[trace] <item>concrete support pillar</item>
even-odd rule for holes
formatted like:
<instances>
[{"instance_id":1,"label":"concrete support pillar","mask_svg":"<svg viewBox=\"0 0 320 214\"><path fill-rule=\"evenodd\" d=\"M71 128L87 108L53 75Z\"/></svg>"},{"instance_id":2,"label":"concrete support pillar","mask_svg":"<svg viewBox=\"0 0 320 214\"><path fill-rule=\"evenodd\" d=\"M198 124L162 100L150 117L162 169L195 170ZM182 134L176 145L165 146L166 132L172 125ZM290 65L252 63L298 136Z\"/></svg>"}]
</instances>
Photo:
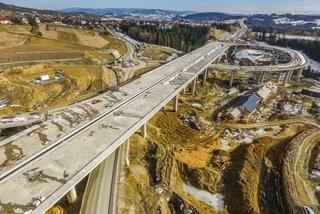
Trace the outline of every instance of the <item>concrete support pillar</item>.
<instances>
[{"instance_id":1,"label":"concrete support pillar","mask_svg":"<svg viewBox=\"0 0 320 214\"><path fill-rule=\"evenodd\" d=\"M289 72L289 80L293 79L292 78L292 76L294 72L294 70L293 70Z\"/></svg>"},{"instance_id":2,"label":"concrete support pillar","mask_svg":"<svg viewBox=\"0 0 320 214\"><path fill-rule=\"evenodd\" d=\"M141 136L145 138L147 138L147 123L145 123L141 128Z\"/></svg>"},{"instance_id":3,"label":"concrete support pillar","mask_svg":"<svg viewBox=\"0 0 320 214\"><path fill-rule=\"evenodd\" d=\"M287 85L289 80L290 80L291 75L292 77L292 72L294 71L286 71L286 75L284 81L283 80L283 85Z\"/></svg>"},{"instance_id":4,"label":"concrete support pillar","mask_svg":"<svg viewBox=\"0 0 320 214\"><path fill-rule=\"evenodd\" d=\"M262 73L260 81L260 85L261 84L264 82L267 72L265 71L263 72Z\"/></svg>"},{"instance_id":5,"label":"concrete support pillar","mask_svg":"<svg viewBox=\"0 0 320 214\"><path fill-rule=\"evenodd\" d=\"M186 94L187 90L187 88L186 86L183 90L183 94Z\"/></svg>"},{"instance_id":6,"label":"concrete support pillar","mask_svg":"<svg viewBox=\"0 0 320 214\"><path fill-rule=\"evenodd\" d=\"M256 84L260 84L261 74L262 76L262 71L259 71L258 73L257 71Z\"/></svg>"},{"instance_id":7,"label":"concrete support pillar","mask_svg":"<svg viewBox=\"0 0 320 214\"><path fill-rule=\"evenodd\" d=\"M300 82L301 76L302 76L303 68L301 69L299 69L297 74L297 78L296 81L299 82Z\"/></svg>"},{"instance_id":8,"label":"concrete support pillar","mask_svg":"<svg viewBox=\"0 0 320 214\"><path fill-rule=\"evenodd\" d=\"M193 81L192 90L192 96L195 96L196 92L196 85L197 81L196 77Z\"/></svg>"},{"instance_id":9,"label":"concrete support pillar","mask_svg":"<svg viewBox=\"0 0 320 214\"><path fill-rule=\"evenodd\" d=\"M260 71L257 76L257 84L262 84L264 81L266 76L266 72L264 71Z\"/></svg>"},{"instance_id":10,"label":"concrete support pillar","mask_svg":"<svg viewBox=\"0 0 320 214\"><path fill-rule=\"evenodd\" d=\"M208 68L206 68L203 74L203 84L205 84L207 80L208 72Z\"/></svg>"},{"instance_id":11,"label":"concrete support pillar","mask_svg":"<svg viewBox=\"0 0 320 214\"><path fill-rule=\"evenodd\" d=\"M179 95L176 95L173 100L173 111L176 112L178 111L178 104L179 100L177 99L179 99Z\"/></svg>"},{"instance_id":12,"label":"concrete support pillar","mask_svg":"<svg viewBox=\"0 0 320 214\"><path fill-rule=\"evenodd\" d=\"M277 78L276 83L278 84L280 80L282 72L280 70L277 75Z\"/></svg>"},{"instance_id":13,"label":"concrete support pillar","mask_svg":"<svg viewBox=\"0 0 320 214\"><path fill-rule=\"evenodd\" d=\"M130 165L130 141L131 140L127 139L126 144L126 164L128 168Z\"/></svg>"},{"instance_id":14,"label":"concrete support pillar","mask_svg":"<svg viewBox=\"0 0 320 214\"><path fill-rule=\"evenodd\" d=\"M237 71L232 71L231 77L229 85L231 88L233 85L234 79L236 72Z\"/></svg>"},{"instance_id":15,"label":"concrete support pillar","mask_svg":"<svg viewBox=\"0 0 320 214\"><path fill-rule=\"evenodd\" d=\"M75 187L74 187L67 193L67 197L68 203L72 204L76 202L77 200L77 193Z\"/></svg>"}]
</instances>

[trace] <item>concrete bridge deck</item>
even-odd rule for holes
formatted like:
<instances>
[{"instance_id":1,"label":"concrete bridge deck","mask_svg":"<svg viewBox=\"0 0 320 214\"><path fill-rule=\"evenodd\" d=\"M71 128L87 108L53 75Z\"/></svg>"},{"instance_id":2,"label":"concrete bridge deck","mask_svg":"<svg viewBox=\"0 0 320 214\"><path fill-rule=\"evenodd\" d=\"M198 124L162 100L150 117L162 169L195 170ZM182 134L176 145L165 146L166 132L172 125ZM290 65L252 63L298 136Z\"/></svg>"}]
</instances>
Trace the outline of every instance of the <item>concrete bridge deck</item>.
<instances>
[{"instance_id":1,"label":"concrete bridge deck","mask_svg":"<svg viewBox=\"0 0 320 214\"><path fill-rule=\"evenodd\" d=\"M52 206L76 184L87 175L144 124L165 105L175 97L189 84L202 72L230 47L219 43L210 43L210 44L165 65L122 87L118 91L108 92L97 97L50 113L51 117L37 130L22 136L14 141L4 145L0 149L0 207L5 211L9 209L16 210L30 211L30 213L42 213ZM14 155L8 155L9 150Z\"/></svg>"}]
</instances>

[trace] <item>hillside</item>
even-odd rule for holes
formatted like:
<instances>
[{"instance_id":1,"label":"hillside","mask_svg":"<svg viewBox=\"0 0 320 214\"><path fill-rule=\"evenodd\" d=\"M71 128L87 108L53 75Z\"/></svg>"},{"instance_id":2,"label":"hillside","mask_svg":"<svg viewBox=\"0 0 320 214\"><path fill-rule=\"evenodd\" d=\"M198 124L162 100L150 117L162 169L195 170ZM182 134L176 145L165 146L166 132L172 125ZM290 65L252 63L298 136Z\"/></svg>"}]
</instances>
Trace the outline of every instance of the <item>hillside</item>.
<instances>
[{"instance_id":1,"label":"hillside","mask_svg":"<svg viewBox=\"0 0 320 214\"><path fill-rule=\"evenodd\" d=\"M140 18L151 19L170 19L178 15L188 15L193 13L195 12L187 11L178 11L170 10L154 9L132 8L78 8L68 8L62 10L63 12L84 13L91 15L106 16L119 17L117 18L126 17Z\"/></svg>"},{"instance_id":2,"label":"hillside","mask_svg":"<svg viewBox=\"0 0 320 214\"><path fill-rule=\"evenodd\" d=\"M21 7L14 5L2 3L0 1L0 10L6 10L18 12L31 13L42 13L50 15L62 15L66 13L62 11L46 10L41 10L32 8L22 7ZM76 15L80 13L78 13L69 13L69 15Z\"/></svg>"},{"instance_id":3,"label":"hillside","mask_svg":"<svg viewBox=\"0 0 320 214\"><path fill-rule=\"evenodd\" d=\"M208 12L206 13L197 13L189 15L187 15L183 17L185 20L200 21L215 21L230 18L233 16L224 13L212 12Z\"/></svg>"}]
</instances>

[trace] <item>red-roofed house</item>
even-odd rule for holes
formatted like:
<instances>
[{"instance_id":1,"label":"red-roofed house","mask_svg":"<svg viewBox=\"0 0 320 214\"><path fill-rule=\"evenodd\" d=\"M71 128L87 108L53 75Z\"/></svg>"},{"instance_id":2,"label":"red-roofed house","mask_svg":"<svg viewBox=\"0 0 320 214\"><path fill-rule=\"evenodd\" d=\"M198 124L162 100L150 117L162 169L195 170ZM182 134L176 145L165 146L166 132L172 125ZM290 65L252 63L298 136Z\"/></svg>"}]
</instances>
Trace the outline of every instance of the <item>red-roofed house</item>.
<instances>
[{"instance_id":1,"label":"red-roofed house","mask_svg":"<svg viewBox=\"0 0 320 214\"><path fill-rule=\"evenodd\" d=\"M0 24L12 24L10 17L0 17Z\"/></svg>"},{"instance_id":2,"label":"red-roofed house","mask_svg":"<svg viewBox=\"0 0 320 214\"><path fill-rule=\"evenodd\" d=\"M55 24L63 24L62 19L58 18L54 18L53 20L52 18L52 23Z\"/></svg>"}]
</instances>

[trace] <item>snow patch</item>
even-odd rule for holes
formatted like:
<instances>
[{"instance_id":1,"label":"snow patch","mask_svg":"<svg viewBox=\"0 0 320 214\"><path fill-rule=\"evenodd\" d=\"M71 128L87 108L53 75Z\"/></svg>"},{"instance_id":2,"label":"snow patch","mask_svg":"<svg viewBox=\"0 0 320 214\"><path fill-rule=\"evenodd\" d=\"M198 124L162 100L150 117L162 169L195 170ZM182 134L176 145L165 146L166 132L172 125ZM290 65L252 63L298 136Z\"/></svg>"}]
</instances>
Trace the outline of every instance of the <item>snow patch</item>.
<instances>
[{"instance_id":1,"label":"snow patch","mask_svg":"<svg viewBox=\"0 0 320 214\"><path fill-rule=\"evenodd\" d=\"M189 185L183 184L184 189L185 191L196 199L209 205L213 207L216 211L221 212L222 212L225 210L224 203L224 196L220 193L213 194L209 192L202 190L200 190L194 187Z\"/></svg>"}]
</instances>

